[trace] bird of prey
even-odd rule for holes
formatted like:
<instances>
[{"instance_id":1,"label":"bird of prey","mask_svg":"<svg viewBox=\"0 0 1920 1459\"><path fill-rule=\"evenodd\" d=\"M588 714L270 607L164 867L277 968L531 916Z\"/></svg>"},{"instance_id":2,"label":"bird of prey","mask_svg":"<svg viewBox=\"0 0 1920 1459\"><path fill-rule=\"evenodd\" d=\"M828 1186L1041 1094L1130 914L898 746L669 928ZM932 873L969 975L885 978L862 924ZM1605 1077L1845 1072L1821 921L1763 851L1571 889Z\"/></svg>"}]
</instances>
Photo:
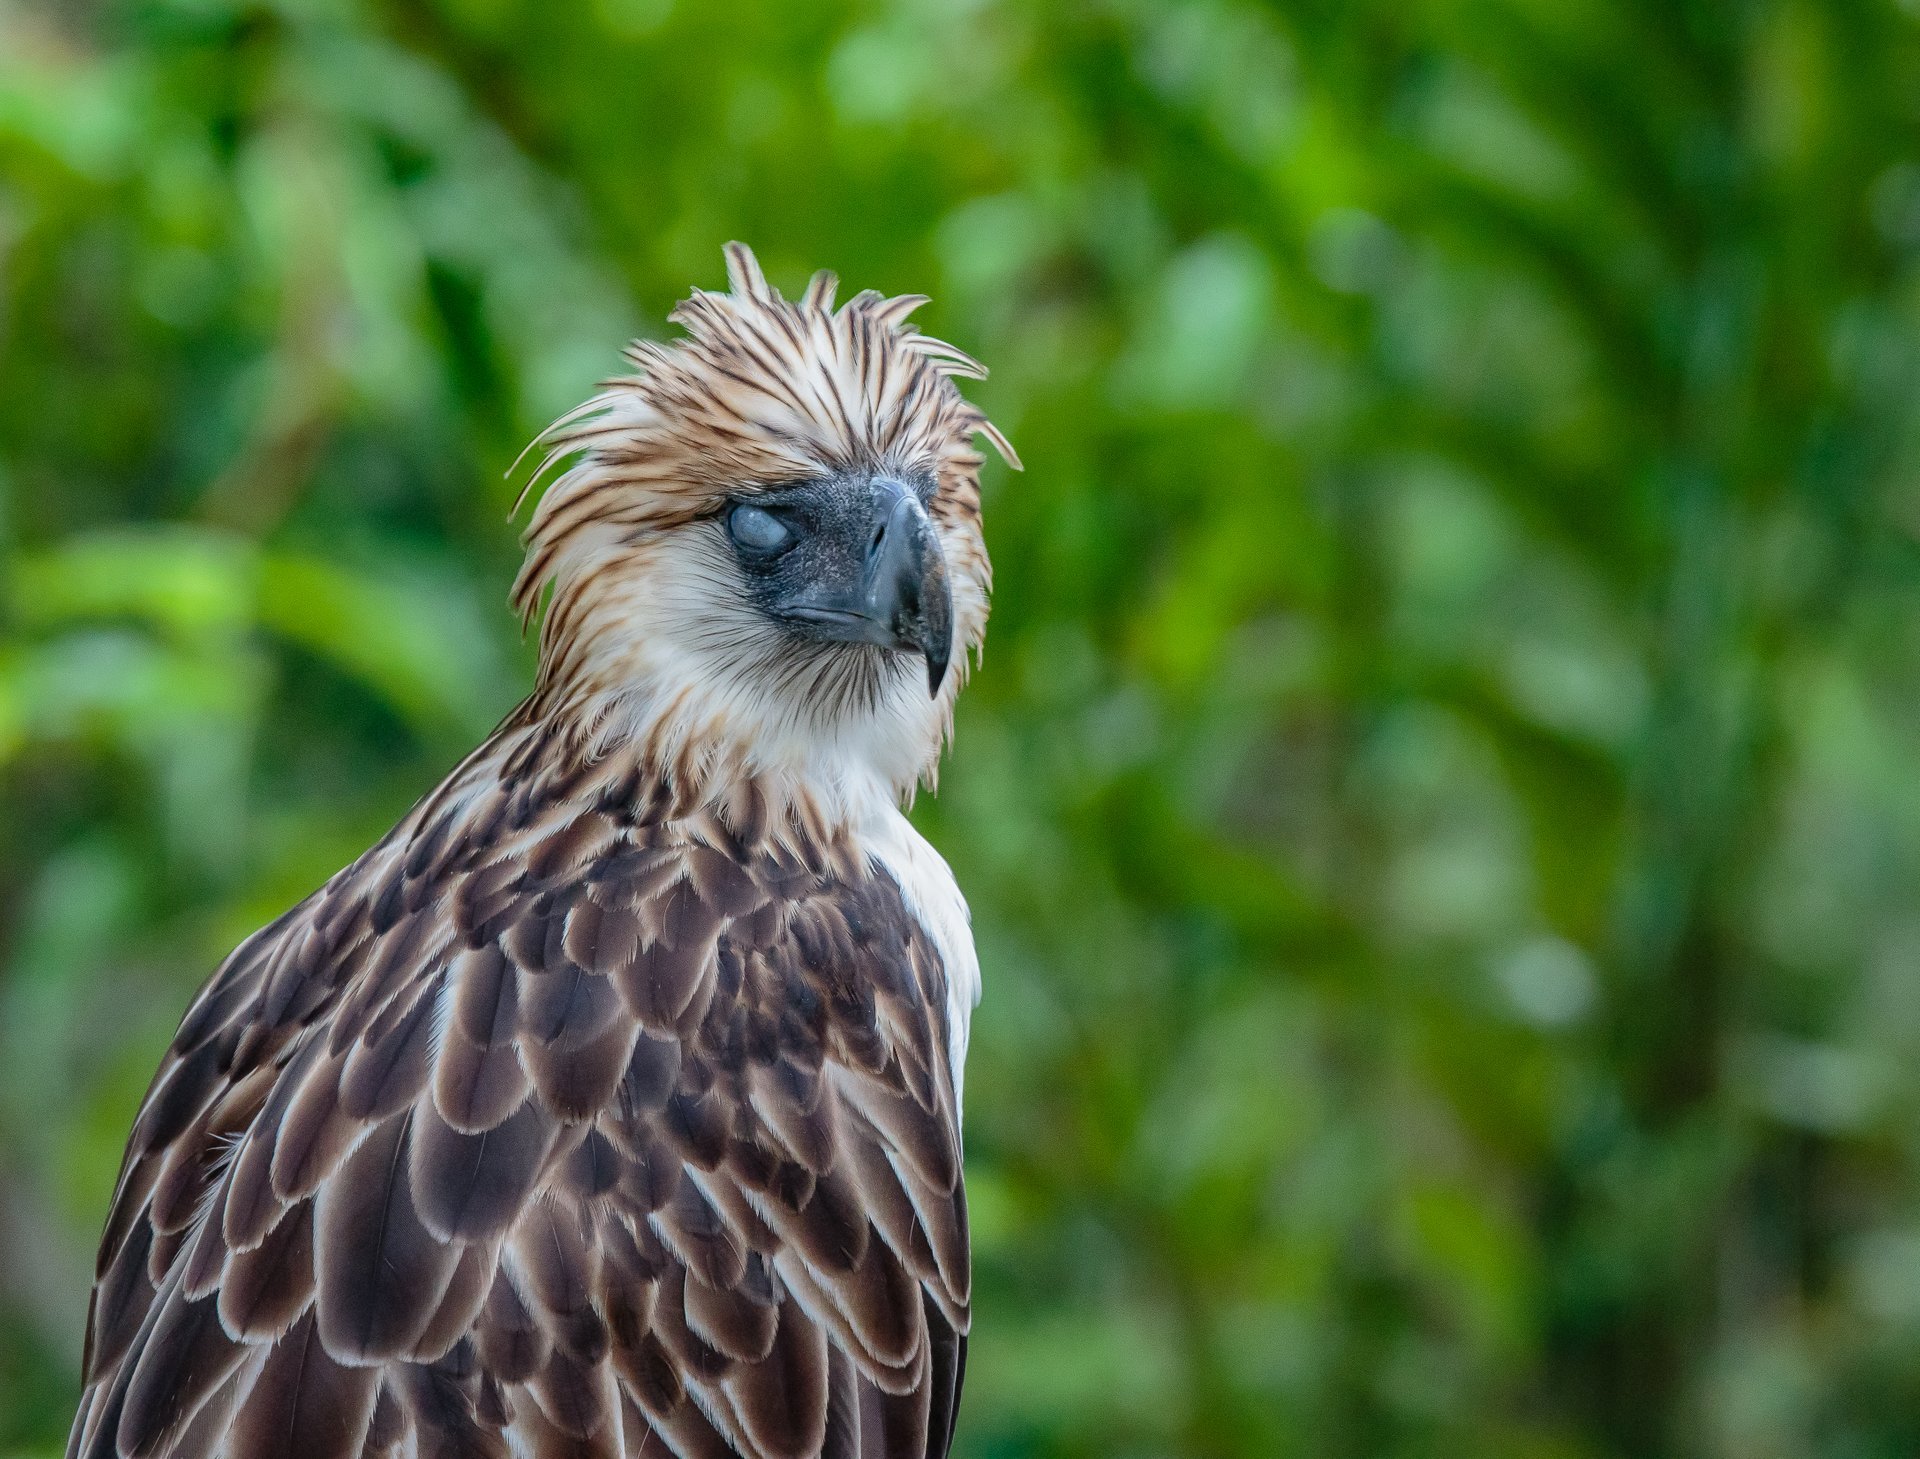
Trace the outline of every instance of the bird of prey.
<instances>
[{"instance_id":1,"label":"bird of prey","mask_svg":"<svg viewBox=\"0 0 1920 1459\"><path fill-rule=\"evenodd\" d=\"M632 369L553 427L514 601L530 622L544 605L537 684L525 702L376 846L230 955L193 1002L136 1119L99 1255L72 1459L540 1459L674 1455L684 1459L940 1459L950 1447L969 1327L969 1243L961 1177L960 1072L980 979L964 903L947 867L900 810L933 771L988 610L976 436L1018 460L953 378L984 373L963 353L907 326L920 297L862 293L838 309L825 272L794 303L771 288L747 248L728 246L728 293L697 291L673 312L684 338L630 348Z\"/></svg>"}]
</instances>

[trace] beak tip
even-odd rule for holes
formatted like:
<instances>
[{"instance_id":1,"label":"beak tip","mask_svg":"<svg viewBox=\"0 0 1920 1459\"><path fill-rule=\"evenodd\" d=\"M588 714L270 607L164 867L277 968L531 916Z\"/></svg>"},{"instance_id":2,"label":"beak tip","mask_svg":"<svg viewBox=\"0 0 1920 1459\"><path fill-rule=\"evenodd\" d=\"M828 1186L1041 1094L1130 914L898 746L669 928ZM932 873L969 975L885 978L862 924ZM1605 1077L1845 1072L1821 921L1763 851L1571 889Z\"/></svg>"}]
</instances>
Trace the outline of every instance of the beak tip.
<instances>
[{"instance_id":1,"label":"beak tip","mask_svg":"<svg viewBox=\"0 0 1920 1459\"><path fill-rule=\"evenodd\" d=\"M946 676L948 661L945 656L937 657L929 655L927 659L928 685L930 698L937 698Z\"/></svg>"}]
</instances>

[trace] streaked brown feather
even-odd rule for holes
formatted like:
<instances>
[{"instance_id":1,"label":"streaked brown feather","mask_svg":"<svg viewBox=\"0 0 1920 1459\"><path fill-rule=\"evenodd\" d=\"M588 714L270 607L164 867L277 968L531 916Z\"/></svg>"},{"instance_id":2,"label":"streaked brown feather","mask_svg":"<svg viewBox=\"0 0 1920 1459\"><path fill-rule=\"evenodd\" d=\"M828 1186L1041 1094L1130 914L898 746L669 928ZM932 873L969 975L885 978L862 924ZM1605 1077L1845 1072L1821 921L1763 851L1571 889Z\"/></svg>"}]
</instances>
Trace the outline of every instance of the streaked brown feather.
<instances>
[{"instance_id":1,"label":"streaked brown feather","mask_svg":"<svg viewBox=\"0 0 1920 1459\"><path fill-rule=\"evenodd\" d=\"M159 1452L170 1436L192 1419L199 1407L243 1361L247 1349L227 1335L219 1323L214 1296L186 1302L171 1290L162 1295L158 1320L132 1359L134 1365L117 1431L118 1451L128 1459L142 1459Z\"/></svg>"},{"instance_id":2,"label":"streaked brown feather","mask_svg":"<svg viewBox=\"0 0 1920 1459\"><path fill-rule=\"evenodd\" d=\"M95 1287L89 1315L87 1350L83 1365L84 1380L94 1384L120 1364L130 1348L157 1294L147 1268L153 1232L149 1224L138 1222Z\"/></svg>"},{"instance_id":3,"label":"streaked brown feather","mask_svg":"<svg viewBox=\"0 0 1920 1459\"><path fill-rule=\"evenodd\" d=\"M146 1205L162 1163L155 1155L137 1156L130 1150L115 1191L102 1241L96 1257L95 1275L97 1280L104 1275L134 1231L142 1227L148 1227Z\"/></svg>"},{"instance_id":4,"label":"streaked brown feather","mask_svg":"<svg viewBox=\"0 0 1920 1459\"><path fill-rule=\"evenodd\" d=\"M643 1028L636 1041L621 1088L622 1102L629 1113L643 1113L662 1109L676 1088L681 1062L681 1047L678 1039L657 1036Z\"/></svg>"},{"instance_id":5,"label":"streaked brown feather","mask_svg":"<svg viewBox=\"0 0 1920 1459\"><path fill-rule=\"evenodd\" d=\"M486 1049L510 1044L517 1027L518 1009L518 970L498 945L488 943L476 949L463 949L449 968L449 982L453 990L452 1019L454 1029L473 1044Z\"/></svg>"},{"instance_id":6,"label":"streaked brown feather","mask_svg":"<svg viewBox=\"0 0 1920 1459\"><path fill-rule=\"evenodd\" d=\"M818 1453L826 1435L828 1402L827 1342L823 1331L796 1303L788 1302L779 1309L778 1323L762 1359L733 1368L722 1384L743 1435L762 1459L806 1459Z\"/></svg>"},{"instance_id":7,"label":"streaked brown feather","mask_svg":"<svg viewBox=\"0 0 1920 1459\"><path fill-rule=\"evenodd\" d=\"M748 1246L736 1229L723 1220L693 1179L682 1179L670 1201L650 1218L650 1224L684 1267L712 1286L730 1287L739 1282L743 1273Z\"/></svg>"},{"instance_id":8,"label":"streaked brown feather","mask_svg":"<svg viewBox=\"0 0 1920 1459\"><path fill-rule=\"evenodd\" d=\"M594 1042L617 1023L631 1029L632 1022L623 1009L619 993L608 978L581 965L573 964L542 971L527 979L521 1006L521 1031L525 1039L561 1051L580 1049ZM608 916L602 913L600 926L607 926ZM593 906L591 899L582 898L583 906Z\"/></svg>"},{"instance_id":9,"label":"streaked brown feather","mask_svg":"<svg viewBox=\"0 0 1920 1459\"><path fill-rule=\"evenodd\" d=\"M823 1272L842 1273L853 1271L867 1253L870 1224L855 1186L840 1169L830 1168L814 1180L812 1194L798 1210L789 1216L777 1204L769 1206L769 1221L810 1263Z\"/></svg>"},{"instance_id":10,"label":"streaked brown feather","mask_svg":"<svg viewBox=\"0 0 1920 1459\"><path fill-rule=\"evenodd\" d=\"M633 908L609 893L607 884L574 898L567 916L561 946L566 958L557 966L590 970L593 974L610 976L630 969L641 951L644 929ZM571 983L559 991L571 995Z\"/></svg>"},{"instance_id":11,"label":"streaked brown feather","mask_svg":"<svg viewBox=\"0 0 1920 1459\"><path fill-rule=\"evenodd\" d=\"M828 1289L837 1310L844 1312L863 1349L878 1362L895 1367L908 1363L924 1336L925 1326L919 1306L920 1284L909 1274L900 1259L882 1243L875 1241L870 1244L857 1268L834 1279Z\"/></svg>"},{"instance_id":12,"label":"streaked brown feather","mask_svg":"<svg viewBox=\"0 0 1920 1459\"><path fill-rule=\"evenodd\" d=\"M929 1408L926 1453L944 1456L952 1446L966 1366L967 1338L965 1332L957 1330L933 1306L929 1294L926 1318L929 1334Z\"/></svg>"},{"instance_id":13,"label":"streaked brown feather","mask_svg":"<svg viewBox=\"0 0 1920 1459\"><path fill-rule=\"evenodd\" d=\"M388 1379L397 1393L404 1424L418 1437L417 1453L420 1459L507 1459L509 1451L503 1432L481 1421L478 1384L469 1389L454 1374L439 1366L407 1364L389 1368Z\"/></svg>"},{"instance_id":14,"label":"streaked brown feather","mask_svg":"<svg viewBox=\"0 0 1920 1459\"><path fill-rule=\"evenodd\" d=\"M656 938L630 961L609 969L628 1007L655 1036L682 1037L689 1031L685 1023L710 965L709 950L701 943L671 945Z\"/></svg>"},{"instance_id":15,"label":"streaked brown feather","mask_svg":"<svg viewBox=\"0 0 1920 1459\"><path fill-rule=\"evenodd\" d=\"M754 1363L764 1359L772 1345L779 1314L772 1301L757 1300L748 1293L745 1281L731 1288L715 1288L696 1278L689 1278L685 1285L685 1319L690 1330L708 1346L738 1362Z\"/></svg>"},{"instance_id":16,"label":"streaked brown feather","mask_svg":"<svg viewBox=\"0 0 1920 1459\"><path fill-rule=\"evenodd\" d=\"M701 1170L715 1169L724 1157L727 1148L730 1124L726 1102L711 1088L687 1088L684 1083L668 1099L660 1122L681 1158ZM683 1078L697 1077L702 1067L698 1062L682 1061Z\"/></svg>"},{"instance_id":17,"label":"streaked brown feather","mask_svg":"<svg viewBox=\"0 0 1920 1459\"><path fill-rule=\"evenodd\" d=\"M446 1124L430 1105L423 1105L412 1114L411 1166L407 1183L412 1193L411 1206L425 1230L437 1241L470 1240L501 1235L519 1216L538 1181L558 1132L553 1118L531 1098L497 1126L470 1134Z\"/></svg>"},{"instance_id":18,"label":"streaked brown feather","mask_svg":"<svg viewBox=\"0 0 1920 1459\"><path fill-rule=\"evenodd\" d=\"M405 1436L407 1428L400 1403L391 1385L384 1380L380 1385L370 1418L366 1442L366 1452L370 1455L385 1455L397 1447Z\"/></svg>"},{"instance_id":19,"label":"streaked brown feather","mask_svg":"<svg viewBox=\"0 0 1920 1459\"><path fill-rule=\"evenodd\" d=\"M307 1315L270 1350L263 1368L235 1414L230 1446L232 1453L252 1459L354 1459L363 1451L381 1376L374 1368L342 1366L329 1355L317 1333L314 1317Z\"/></svg>"},{"instance_id":20,"label":"streaked brown feather","mask_svg":"<svg viewBox=\"0 0 1920 1459\"><path fill-rule=\"evenodd\" d=\"M276 945L267 963L260 999L261 1026L278 1027L303 1023L315 1012L345 968L328 962L331 941L312 924L296 926Z\"/></svg>"},{"instance_id":21,"label":"streaked brown feather","mask_svg":"<svg viewBox=\"0 0 1920 1459\"><path fill-rule=\"evenodd\" d=\"M913 1373L906 1384L896 1392L869 1385L861 1390L861 1438L863 1459L894 1459L901 1455L922 1455L928 1453L928 1433L931 1414L931 1386L926 1372Z\"/></svg>"},{"instance_id":22,"label":"streaked brown feather","mask_svg":"<svg viewBox=\"0 0 1920 1459\"><path fill-rule=\"evenodd\" d=\"M682 1459L736 1459L738 1452L722 1435L698 1404L684 1400L666 1414L645 1413L650 1425L664 1442L666 1451ZM635 1450L636 1457L647 1451Z\"/></svg>"},{"instance_id":23,"label":"streaked brown feather","mask_svg":"<svg viewBox=\"0 0 1920 1459\"><path fill-rule=\"evenodd\" d=\"M683 1384L709 1392L714 1381L725 1376L733 1366L733 1360L700 1337L687 1322L685 1289L691 1280L685 1267L677 1266L669 1270L662 1282L654 1316L653 1328L670 1352Z\"/></svg>"},{"instance_id":24,"label":"streaked brown feather","mask_svg":"<svg viewBox=\"0 0 1920 1459\"><path fill-rule=\"evenodd\" d=\"M488 1296L497 1263L496 1249L488 1244L475 1242L462 1247L456 1264L429 1322L413 1345L414 1354L421 1359L437 1360L468 1338Z\"/></svg>"},{"instance_id":25,"label":"streaked brown feather","mask_svg":"<svg viewBox=\"0 0 1920 1459\"><path fill-rule=\"evenodd\" d=\"M532 1041L521 1044L522 1061L542 1103L559 1119L575 1122L589 1120L609 1106L627 1071L639 1029L628 1020L611 1021L595 1037L576 1047Z\"/></svg>"},{"instance_id":26,"label":"streaked brown feather","mask_svg":"<svg viewBox=\"0 0 1920 1459\"><path fill-rule=\"evenodd\" d=\"M191 1419L167 1445L167 1452L191 1454L231 1453L230 1440L234 1415L240 1402L251 1389L270 1354L266 1346L250 1347L243 1362L199 1407Z\"/></svg>"},{"instance_id":27,"label":"streaked brown feather","mask_svg":"<svg viewBox=\"0 0 1920 1459\"><path fill-rule=\"evenodd\" d=\"M412 1113L394 1118L375 1130L323 1188L315 1201L317 1299L320 1337L330 1351L346 1361L367 1362L409 1354L431 1320L459 1260L460 1249L433 1237L416 1208L407 1175Z\"/></svg>"},{"instance_id":28,"label":"streaked brown feather","mask_svg":"<svg viewBox=\"0 0 1920 1459\"><path fill-rule=\"evenodd\" d=\"M614 1188L621 1176L622 1158L609 1139L597 1127L588 1130L569 1154L556 1174L556 1179L565 1186L576 1201L581 1203L606 1194Z\"/></svg>"},{"instance_id":29,"label":"streaked brown feather","mask_svg":"<svg viewBox=\"0 0 1920 1459\"><path fill-rule=\"evenodd\" d=\"M260 1135L273 1141L271 1173L273 1191L282 1202L289 1202L310 1196L338 1168L356 1141L367 1133L367 1123L348 1117L340 1107L340 1077L346 1060L343 1055L329 1055L318 1060L300 1079L276 1130L261 1130Z\"/></svg>"},{"instance_id":30,"label":"streaked brown feather","mask_svg":"<svg viewBox=\"0 0 1920 1459\"><path fill-rule=\"evenodd\" d=\"M352 971L351 985L343 990L338 1011L331 1017L327 1040L328 1052L338 1053L371 1034L374 1021L407 1003L395 1001L417 987L422 969L436 966L454 930L429 910L416 911L366 949L365 964Z\"/></svg>"},{"instance_id":31,"label":"streaked brown feather","mask_svg":"<svg viewBox=\"0 0 1920 1459\"><path fill-rule=\"evenodd\" d=\"M644 1138L646 1132L642 1132L643 1138L635 1143L632 1152L624 1157L617 1185L627 1207L635 1215L642 1216L658 1210L675 1196L684 1178L684 1168L678 1156L659 1138Z\"/></svg>"},{"instance_id":32,"label":"streaked brown feather","mask_svg":"<svg viewBox=\"0 0 1920 1459\"><path fill-rule=\"evenodd\" d=\"M518 1050L511 1041L488 1046L473 1043L458 1026L447 1034L433 1073L433 1101L436 1112L453 1129L472 1134L496 1127L524 1104L532 1090Z\"/></svg>"},{"instance_id":33,"label":"streaked brown feather","mask_svg":"<svg viewBox=\"0 0 1920 1459\"><path fill-rule=\"evenodd\" d=\"M216 1289L228 1256L228 1249L221 1221L207 1219L195 1221L195 1229L187 1245L187 1252L181 1269L181 1294L188 1299L197 1299Z\"/></svg>"},{"instance_id":34,"label":"streaked brown feather","mask_svg":"<svg viewBox=\"0 0 1920 1459\"><path fill-rule=\"evenodd\" d=\"M157 1225L153 1227L152 1242L148 1252L147 1271L150 1282L157 1288L165 1283L175 1272L176 1263L191 1232L190 1228L164 1230Z\"/></svg>"},{"instance_id":35,"label":"streaked brown feather","mask_svg":"<svg viewBox=\"0 0 1920 1459\"><path fill-rule=\"evenodd\" d=\"M515 1250L526 1279L524 1294L532 1302L532 1310L556 1343L564 1343L576 1320L592 1311L600 1247L590 1237L595 1235L580 1211L548 1201L535 1204L515 1233Z\"/></svg>"},{"instance_id":36,"label":"streaked brown feather","mask_svg":"<svg viewBox=\"0 0 1920 1459\"><path fill-rule=\"evenodd\" d=\"M271 1171L278 1125L277 1105L271 1101L256 1122L256 1128L242 1142L228 1168L223 1199L216 1205L229 1250L246 1250L260 1244L289 1204L272 1188Z\"/></svg>"},{"instance_id":37,"label":"streaked brown feather","mask_svg":"<svg viewBox=\"0 0 1920 1459\"><path fill-rule=\"evenodd\" d=\"M312 1202L304 1202L286 1214L258 1246L229 1256L221 1281L217 1307L224 1327L236 1336L254 1340L283 1333L312 1300L314 1285Z\"/></svg>"},{"instance_id":38,"label":"streaked brown feather","mask_svg":"<svg viewBox=\"0 0 1920 1459\"><path fill-rule=\"evenodd\" d=\"M348 1120L366 1123L382 1120L410 1103L426 1080L431 1054L435 1013L443 983L437 977L411 993L401 1016L383 1026L370 1027L366 1038L350 1052L340 1075L339 1114Z\"/></svg>"},{"instance_id":39,"label":"streaked brown feather","mask_svg":"<svg viewBox=\"0 0 1920 1459\"><path fill-rule=\"evenodd\" d=\"M587 1439L605 1430L612 1421L617 1404L609 1382L610 1371L596 1364L585 1363L557 1348L550 1353L546 1363L527 1385L548 1422L563 1435L576 1439Z\"/></svg>"},{"instance_id":40,"label":"streaked brown feather","mask_svg":"<svg viewBox=\"0 0 1920 1459\"><path fill-rule=\"evenodd\" d=\"M168 1235L183 1232L194 1220L208 1184L214 1152L204 1121L196 1121L168 1151L155 1184L148 1208L149 1219L158 1232Z\"/></svg>"},{"instance_id":41,"label":"streaked brown feather","mask_svg":"<svg viewBox=\"0 0 1920 1459\"><path fill-rule=\"evenodd\" d=\"M829 1073L843 1104L860 1114L889 1150L905 1158L926 1188L940 1193L957 1190L961 1173L957 1129L903 1094L897 1086L836 1067Z\"/></svg>"},{"instance_id":42,"label":"streaked brown feather","mask_svg":"<svg viewBox=\"0 0 1920 1459\"><path fill-rule=\"evenodd\" d=\"M656 1332L650 1328L632 1342L615 1344L612 1355L613 1364L628 1389L648 1414L657 1420L672 1413L685 1402L685 1388L679 1367Z\"/></svg>"},{"instance_id":43,"label":"streaked brown feather","mask_svg":"<svg viewBox=\"0 0 1920 1459\"><path fill-rule=\"evenodd\" d=\"M819 1459L861 1459L860 1428L860 1397L863 1384L845 1351L830 1343L828 1347L827 1404L826 1419Z\"/></svg>"},{"instance_id":44,"label":"streaked brown feather","mask_svg":"<svg viewBox=\"0 0 1920 1459\"><path fill-rule=\"evenodd\" d=\"M529 1311L504 1270L496 1268L484 1311L476 1331L479 1360L484 1368L501 1382L518 1383L528 1378L543 1366L552 1343Z\"/></svg>"}]
</instances>

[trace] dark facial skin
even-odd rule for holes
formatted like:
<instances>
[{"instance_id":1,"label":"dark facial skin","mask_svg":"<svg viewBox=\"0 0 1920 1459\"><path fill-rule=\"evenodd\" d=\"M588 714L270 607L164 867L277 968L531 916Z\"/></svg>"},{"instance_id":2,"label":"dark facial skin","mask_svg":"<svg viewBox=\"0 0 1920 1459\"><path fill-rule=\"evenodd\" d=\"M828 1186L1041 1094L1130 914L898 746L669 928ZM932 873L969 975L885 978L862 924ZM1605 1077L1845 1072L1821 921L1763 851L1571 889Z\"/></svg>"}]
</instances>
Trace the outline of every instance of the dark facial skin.
<instances>
[{"instance_id":1,"label":"dark facial skin","mask_svg":"<svg viewBox=\"0 0 1920 1459\"><path fill-rule=\"evenodd\" d=\"M787 632L805 641L872 644L891 651L919 653L926 662L930 694L937 694L947 672L952 638L952 605L944 556L920 490L902 478L879 474L809 480L753 492L729 503L721 518L757 605Z\"/></svg>"}]
</instances>

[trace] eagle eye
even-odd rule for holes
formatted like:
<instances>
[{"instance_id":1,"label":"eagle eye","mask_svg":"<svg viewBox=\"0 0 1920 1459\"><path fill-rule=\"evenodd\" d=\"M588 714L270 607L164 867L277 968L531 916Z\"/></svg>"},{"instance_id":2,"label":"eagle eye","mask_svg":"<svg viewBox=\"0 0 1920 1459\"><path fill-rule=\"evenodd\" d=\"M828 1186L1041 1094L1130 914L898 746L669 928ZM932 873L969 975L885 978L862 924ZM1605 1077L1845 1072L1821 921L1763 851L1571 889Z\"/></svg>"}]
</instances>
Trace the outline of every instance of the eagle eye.
<instances>
[{"instance_id":1,"label":"eagle eye","mask_svg":"<svg viewBox=\"0 0 1920 1459\"><path fill-rule=\"evenodd\" d=\"M740 503L733 507L727 517L728 533L737 545L755 553L770 554L783 550L794 541L794 532L771 512L749 503Z\"/></svg>"}]
</instances>

